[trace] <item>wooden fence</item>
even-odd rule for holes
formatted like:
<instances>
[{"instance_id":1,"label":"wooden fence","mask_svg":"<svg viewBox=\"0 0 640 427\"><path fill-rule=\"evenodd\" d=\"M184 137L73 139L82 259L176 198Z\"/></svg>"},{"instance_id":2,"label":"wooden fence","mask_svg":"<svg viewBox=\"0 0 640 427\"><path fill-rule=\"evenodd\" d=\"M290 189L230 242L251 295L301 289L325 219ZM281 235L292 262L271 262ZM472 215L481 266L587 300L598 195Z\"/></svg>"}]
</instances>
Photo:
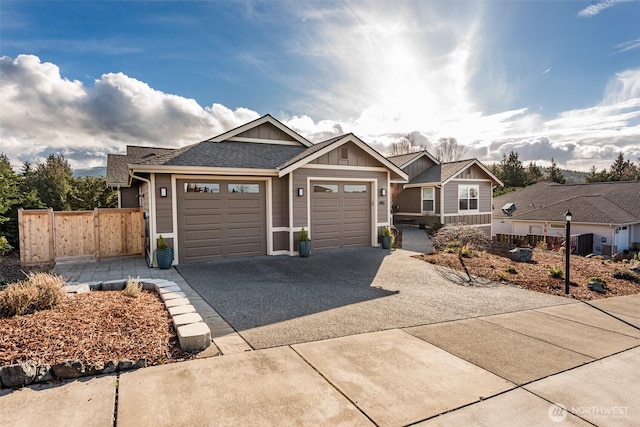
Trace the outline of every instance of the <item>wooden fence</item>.
<instances>
[{"instance_id":1,"label":"wooden fence","mask_svg":"<svg viewBox=\"0 0 640 427\"><path fill-rule=\"evenodd\" d=\"M527 235L497 234L493 237L493 242L512 247L522 246L525 247L535 247L541 242L546 244L547 249L556 250L565 246L565 237L559 236ZM573 253L584 256L593 252L593 234L571 235L571 245Z\"/></svg>"},{"instance_id":2,"label":"wooden fence","mask_svg":"<svg viewBox=\"0 0 640 427\"><path fill-rule=\"evenodd\" d=\"M92 211L55 211L51 209L41 210L19 210L18 215L21 265L31 265L83 258L100 258L135 255L141 255L143 251L143 217L141 208L125 209L96 209Z\"/></svg>"}]
</instances>

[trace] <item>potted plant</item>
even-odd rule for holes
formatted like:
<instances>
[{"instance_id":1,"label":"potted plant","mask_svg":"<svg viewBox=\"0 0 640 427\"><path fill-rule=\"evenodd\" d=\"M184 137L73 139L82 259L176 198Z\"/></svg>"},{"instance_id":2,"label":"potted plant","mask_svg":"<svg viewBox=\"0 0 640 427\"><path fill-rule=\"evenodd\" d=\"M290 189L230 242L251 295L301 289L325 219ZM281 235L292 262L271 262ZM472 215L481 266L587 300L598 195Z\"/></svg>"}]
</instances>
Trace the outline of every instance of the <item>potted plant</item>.
<instances>
[{"instance_id":1,"label":"potted plant","mask_svg":"<svg viewBox=\"0 0 640 427\"><path fill-rule=\"evenodd\" d=\"M389 227L385 227L383 231L383 234L381 238L382 248L385 249L390 249L392 244L393 238L391 231Z\"/></svg>"},{"instance_id":2,"label":"potted plant","mask_svg":"<svg viewBox=\"0 0 640 427\"><path fill-rule=\"evenodd\" d=\"M309 257L311 250L311 241L308 236L308 233L303 226L299 233L299 241L298 243L299 247L299 251L300 257L304 258Z\"/></svg>"},{"instance_id":3,"label":"potted plant","mask_svg":"<svg viewBox=\"0 0 640 427\"><path fill-rule=\"evenodd\" d=\"M161 269L167 269L171 267L173 259L173 248L171 248L166 240L160 235L157 241L156 259L158 267Z\"/></svg>"}]
</instances>

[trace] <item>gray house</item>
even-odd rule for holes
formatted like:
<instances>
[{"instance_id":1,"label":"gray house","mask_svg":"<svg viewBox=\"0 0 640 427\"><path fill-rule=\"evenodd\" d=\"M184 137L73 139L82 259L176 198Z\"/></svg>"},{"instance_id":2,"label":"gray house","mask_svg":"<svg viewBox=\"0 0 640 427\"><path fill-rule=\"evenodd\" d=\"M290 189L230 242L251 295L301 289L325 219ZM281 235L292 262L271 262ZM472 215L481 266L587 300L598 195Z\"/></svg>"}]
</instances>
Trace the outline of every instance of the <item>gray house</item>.
<instances>
[{"instance_id":1,"label":"gray house","mask_svg":"<svg viewBox=\"0 0 640 427\"><path fill-rule=\"evenodd\" d=\"M161 235L172 244L175 254L174 264L208 259L262 255L297 254L297 235L303 226L308 231L314 250L332 249L360 246L377 246L382 229L390 224L390 181L407 181L409 176L404 171L353 134L342 135L320 143L313 144L269 115L265 116L205 141L179 149L167 149L127 146L127 155L109 155L107 165L107 184L119 191L120 207L142 207L145 213L145 243L148 260L152 262L157 238Z\"/></svg>"},{"instance_id":2,"label":"gray house","mask_svg":"<svg viewBox=\"0 0 640 427\"><path fill-rule=\"evenodd\" d=\"M593 234L593 246L592 250L593 254L612 255L635 246L640 248L640 180L630 182L611 182L584 184L561 184L542 182L494 198L493 221L493 232L518 235L565 236L565 213L568 209L572 214L571 234ZM512 208L503 210L505 206Z\"/></svg>"},{"instance_id":3,"label":"gray house","mask_svg":"<svg viewBox=\"0 0 640 427\"><path fill-rule=\"evenodd\" d=\"M481 228L487 235L491 235L491 224L492 190L495 185L503 186L502 182L496 177L477 158L452 162L440 163L425 150L414 153L390 157L390 161L407 173L409 182L392 182L393 217L396 223L428 224L438 223L442 224L463 223Z\"/></svg>"}]
</instances>

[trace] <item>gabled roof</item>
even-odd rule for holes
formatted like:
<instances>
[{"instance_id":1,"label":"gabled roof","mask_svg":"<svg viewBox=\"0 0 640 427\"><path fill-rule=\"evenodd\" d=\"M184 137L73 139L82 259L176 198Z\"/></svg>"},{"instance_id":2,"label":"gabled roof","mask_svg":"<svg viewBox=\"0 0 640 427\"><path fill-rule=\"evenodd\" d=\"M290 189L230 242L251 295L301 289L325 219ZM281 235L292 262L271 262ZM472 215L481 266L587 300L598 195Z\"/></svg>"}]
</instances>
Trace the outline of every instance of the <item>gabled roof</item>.
<instances>
[{"instance_id":1,"label":"gabled roof","mask_svg":"<svg viewBox=\"0 0 640 427\"><path fill-rule=\"evenodd\" d=\"M434 185L444 185L457 176L462 172L475 164L482 169L489 177L493 181L502 187L503 183L488 170L481 162L474 158L475 159L470 159L437 164L421 173L411 180L405 187L419 186L427 184Z\"/></svg>"},{"instance_id":2,"label":"gabled roof","mask_svg":"<svg viewBox=\"0 0 640 427\"><path fill-rule=\"evenodd\" d=\"M278 167L280 177L287 175L292 171L335 149L350 141L373 157L385 166L395 172L398 177L404 180L408 179L407 174L401 169L381 154L352 133L348 133L313 145Z\"/></svg>"},{"instance_id":3,"label":"gabled roof","mask_svg":"<svg viewBox=\"0 0 640 427\"><path fill-rule=\"evenodd\" d=\"M422 150L422 151L387 157L390 161L396 165L401 168L405 168L410 164L422 157L427 157L431 160L436 164L439 164L440 162L426 150Z\"/></svg>"},{"instance_id":4,"label":"gabled roof","mask_svg":"<svg viewBox=\"0 0 640 427\"><path fill-rule=\"evenodd\" d=\"M291 129L284 125L269 114L267 114L259 118L207 140L207 142L219 142L231 140L238 135L246 131L259 126L263 124L268 123L274 126L305 147L309 147L313 145L311 142Z\"/></svg>"},{"instance_id":5,"label":"gabled roof","mask_svg":"<svg viewBox=\"0 0 640 427\"><path fill-rule=\"evenodd\" d=\"M507 218L500 208L508 203L515 203L516 211L510 219L526 221L553 221L564 222L564 215L567 210L571 211L575 223L592 223L612 225L635 223L640 222L640 181L581 184L561 184L542 182L508 193L494 197L493 218Z\"/></svg>"}]
</instances>

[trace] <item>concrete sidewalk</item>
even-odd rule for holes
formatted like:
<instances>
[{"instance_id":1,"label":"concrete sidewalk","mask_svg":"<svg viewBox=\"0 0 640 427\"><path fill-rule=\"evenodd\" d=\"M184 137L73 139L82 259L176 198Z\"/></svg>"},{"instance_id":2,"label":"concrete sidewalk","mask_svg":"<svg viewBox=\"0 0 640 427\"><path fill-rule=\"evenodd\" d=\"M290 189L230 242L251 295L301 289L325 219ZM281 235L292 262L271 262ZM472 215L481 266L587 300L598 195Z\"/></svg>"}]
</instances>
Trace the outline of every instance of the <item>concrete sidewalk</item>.
<instances>
[{"instance_id":1,"label":"concrete sidewalk","mask_svg":"<svg viewBox=\"0 0 640 427\"><path fill-rule=\"evenodd\" d=\"M409 328L382 331L153 367L119 374L78 380L64 384L29 387L0 396L0 418L3 426L39 426L46 420L47 425L74 426L111 426L115 415L117 426L234 425L363 425L398 426L418 423L422 425L563 425L632 426L640 419L640 330L588 305L578 303ZM640 318L640 295L601 300L596 304L627 318Z\"/></svg>"},{"instance_id":2,"label":"concrete sidewalk","mask_svg":"<svg viewBox=\"0 0 640 427\"><path fill-rule=\"evenodd\" d=\"M407 226L400 226L399 228L402 232L402 249L408 251L429 254L433 252L433 245L425 230L417 227Z\"/></svg>"}]
</instances>

